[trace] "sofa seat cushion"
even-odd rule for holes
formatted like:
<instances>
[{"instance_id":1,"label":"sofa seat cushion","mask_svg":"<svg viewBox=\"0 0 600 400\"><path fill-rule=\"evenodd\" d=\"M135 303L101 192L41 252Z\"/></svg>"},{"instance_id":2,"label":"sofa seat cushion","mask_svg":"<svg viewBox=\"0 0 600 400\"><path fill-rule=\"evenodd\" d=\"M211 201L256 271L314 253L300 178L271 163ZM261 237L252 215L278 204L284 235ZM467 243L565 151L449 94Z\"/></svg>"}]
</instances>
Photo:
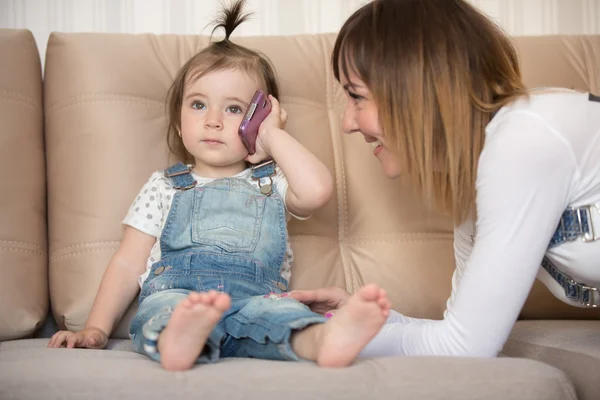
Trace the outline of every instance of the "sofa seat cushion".
<instances>
[{"instance_id":1,"label":"sofa seat cushion","mask_svg":"<svg viewBox=\"0 0 600 400\"><path fill-rule=\"evenodd\" d=\"M38 339L25 339L0 342L0 352L10 350L33 349L42 349L46 348L50 338L40 338ZM109 339L107 350L128 351L133 352L130 339Z\"/></svg>"},{"instance_id":2,"label":"sofa seat cushion","mask_svg":"<svg viewBox=\"0 0 600 400\"><path fill-rule=\"evenodd\" d=\"M513 330L503 350L504 354L511 357L520 357L538 360L558 368L565 372L573 382L580 400L587 400L598 399L600 395L600 321L578 321L568 320L546 321L535 321L519 321Z\"/></svg>"},{"instance_id":3,"label":"sofa seat cushion","mask_svg":"<svg viewBox=\"0 0 600 400\"><path fill-rule=\"evenodd\" d=\"M574 388L563 372L551 366L532 360L506 358L486 359L436 357L399 357L361 360L351 367L343 369L321 369L310 363L281 362L247 359L224 359L215 364L198 366L187 372L168 372L144 356L128 351L128 341L111 341L112 350L60 349L40 348L48 342L44 340L23 340L1 344L0 350L0 398L23 399L129 399L162 400L166 398L231 399L250 399L280 398L305 400L318 398L337 399L397 398L454 399L466 400L471 399L528 399L563 400L576 399Z\"/></svg>"}]
</instances>

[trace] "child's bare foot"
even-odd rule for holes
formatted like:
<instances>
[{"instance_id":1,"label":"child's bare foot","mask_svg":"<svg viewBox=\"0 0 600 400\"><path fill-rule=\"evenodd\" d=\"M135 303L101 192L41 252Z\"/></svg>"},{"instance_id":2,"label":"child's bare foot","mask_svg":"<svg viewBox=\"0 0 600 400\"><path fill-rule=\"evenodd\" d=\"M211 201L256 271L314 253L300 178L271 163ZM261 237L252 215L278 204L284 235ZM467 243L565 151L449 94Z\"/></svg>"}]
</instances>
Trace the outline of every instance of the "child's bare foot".
<instances>
[{"instance_id":1,"label":"child's bare foot","mask_svg":"<svg viewBox=\"0 0 600 400\"><path fill-rule=\"evenodd\" d=\"M390 310L391 305L384 290L372 284L362 288L351 297L344 306L337 311L334 316L324 324L322 341L317 359L318 366L329 367L342 367L351 364L366 345L377 333L385 322Z\"/></svg>"},{"instance_id":2,"label":"child's bare foot","mask_svg":"<svg viewBox=\"0 0 600 400\"><path fill-rule=\"evenodd\" d=\"M160 335L158 341L158 347L163 368L170 370L187 370L193 366L201 352L209 335L220 319L222 315L231 306L231 300L228 294L211 291L204 293L192 292L187 298L177 305L166 327Z\"/></svg>"}]
</instances>

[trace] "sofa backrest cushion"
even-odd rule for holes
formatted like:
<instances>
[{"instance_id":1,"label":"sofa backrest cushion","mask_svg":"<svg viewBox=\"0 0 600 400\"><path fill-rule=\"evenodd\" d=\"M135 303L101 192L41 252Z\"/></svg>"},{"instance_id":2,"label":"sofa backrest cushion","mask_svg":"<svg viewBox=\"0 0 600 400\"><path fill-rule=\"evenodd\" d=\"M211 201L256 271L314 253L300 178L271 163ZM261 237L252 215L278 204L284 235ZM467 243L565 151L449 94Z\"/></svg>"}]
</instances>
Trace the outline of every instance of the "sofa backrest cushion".
<instances>
[{"instance_id":1,"label":"sofa backrest cushion","mask_svg":"<svg viewBox=\"0 0 600 400\"><path fill-rule=\"evenodd\" d=\"M72 329L82 328L88 315L103 273L122 236L121 221L134 197L153 171L165 168L171 162L166 145L165 95L175 75L184 62L210 42L206 36L100 34L55 34L51 36L47 51L45 86L46 135L48 170L50 264L50 288L53 311L59 325ZM239 38L237 42L264 52L274 63L280 81L282 105L289 113L288 131L326 163L335 178L336 192L332 201L307 221L292 221L289 226L295 258L291 288L312 288L335 285L352 291L367 282L377 282L389 292L395 309L414 317L440 318L450 291L454 266L452 226L447 219L428 212L404 180L389 181L384 175L369 146L360 135L341 135L340 120L345 100L339 85L333 78L329 61L335 34L291 36ZM517 38L522 54L527 81L532 84L569 86L584 90L598 87L598 76L590 69L600 61L600 38ZM525 308L527 318L591 317L591 312L563 306L540 287L535 288L535 302ZM114 336L125 337L134 305Z\"/></svg>"},{"instance_id":2,"label":"sofa backrest cushion","mask_svg":"<svg viewBox=\"0 0 600 400\"><path fill-rule=\"evenodd\" d=\"M32 33L26 30L0 30L0 215L0 341L28 336L44 321L48 308L46 197L42 99L42 82L40 58Z\"/></svg>"}]
</instances>

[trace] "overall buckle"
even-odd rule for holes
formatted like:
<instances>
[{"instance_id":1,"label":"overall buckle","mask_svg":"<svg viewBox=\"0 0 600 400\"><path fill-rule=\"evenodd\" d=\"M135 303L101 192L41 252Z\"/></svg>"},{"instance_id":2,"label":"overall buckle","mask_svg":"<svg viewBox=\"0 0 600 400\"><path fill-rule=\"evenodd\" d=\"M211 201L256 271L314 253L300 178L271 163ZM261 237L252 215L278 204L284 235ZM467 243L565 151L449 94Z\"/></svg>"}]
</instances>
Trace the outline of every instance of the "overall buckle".
<instances>
[{"instance_id":1,"label":"overall buckle","mask_svg":"<svg viewBox=\"0 0 600 400\"><path fill-rule=\"evenodd\" d=\"M595 308L599 307L600 301L600 290L595 287L591 287L584 285L581 286L580 304L586 307ZM587 291L588 295L587 301L584 300L584 291Z\"/></svg>"},{"instance_id":2,"label":"overall buckle","mask_svg":"<svg viewBox=\"0 0 600 400\"><path fill-rule=\"evenodd\" d=\"M591 242L595 241L600 240L600 224L596 227L594 222L600 222L600 203L595 203L597 204L593 204L581 207L579 210L583 210L586 212L587 220L589 231L587 232L581 232L582 236L582 240L585 242ZM581 214L579 211L577 214L580 225L582 228L581 219ZM594 217L598 217L596 221L594 221Z\"/></svg>"},{"instance_id":3,"label":"overall buckle","mask_svg":"<svg viewBox=\"0 0 600 400\"><path fill-rule=\"evenodd\" d=\"M252 178L258 181L258 184L261 194L268 196L272 195L273 189L273 180L272 178L276 173L274 160L269 160L254 166L251 169ZM268 179L268 183L266 182Z\"/></svg>"}]
</instances>

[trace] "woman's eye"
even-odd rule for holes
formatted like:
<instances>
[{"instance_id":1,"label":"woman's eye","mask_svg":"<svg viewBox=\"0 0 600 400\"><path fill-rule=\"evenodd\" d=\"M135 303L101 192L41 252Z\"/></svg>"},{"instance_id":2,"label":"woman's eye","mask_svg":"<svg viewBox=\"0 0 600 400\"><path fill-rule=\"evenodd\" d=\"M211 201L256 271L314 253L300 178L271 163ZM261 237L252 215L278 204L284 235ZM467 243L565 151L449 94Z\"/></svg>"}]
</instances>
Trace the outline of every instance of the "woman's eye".
<instances>
[{"instance_id":1,"label":"woman's eye","mask_svg":"<svg viewBox=\"0 0 600 400\"><path fill-rule=\"evenodd\" d=\"M357 94L353 92L348 91L348 95L354 100L358 102L364 99L364 97Z\"/></svg>"},{"instance_id":2,"label":"woman's eye","mask_svg":"<svg viewBox=\"0 0 600 400\"><path fill-rule=\"evenodd\" d=\"M203 102L197 101L193 101L192 105L190 106L194 109L201 110L206 108L206 107Z\"/></svg>"},{"instance_id":3,"label":"woman's eye","mask_svg":"<svg viewBox=\"0 0 600 400\"><path fill-rule=\"evenodd\" d=\"M230 106L227 108L227 112L234 113L242 113L242 111L241 107L237 106L233 105L235 106Z\"/></svg>"}]
</instances>

